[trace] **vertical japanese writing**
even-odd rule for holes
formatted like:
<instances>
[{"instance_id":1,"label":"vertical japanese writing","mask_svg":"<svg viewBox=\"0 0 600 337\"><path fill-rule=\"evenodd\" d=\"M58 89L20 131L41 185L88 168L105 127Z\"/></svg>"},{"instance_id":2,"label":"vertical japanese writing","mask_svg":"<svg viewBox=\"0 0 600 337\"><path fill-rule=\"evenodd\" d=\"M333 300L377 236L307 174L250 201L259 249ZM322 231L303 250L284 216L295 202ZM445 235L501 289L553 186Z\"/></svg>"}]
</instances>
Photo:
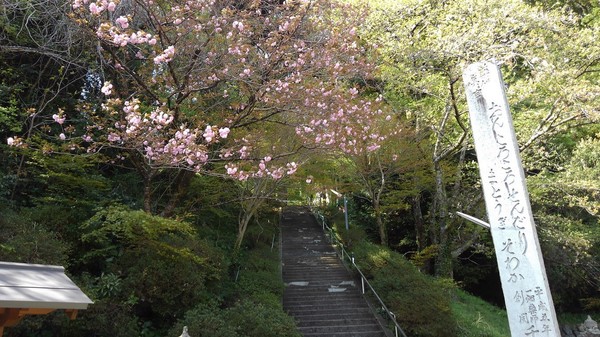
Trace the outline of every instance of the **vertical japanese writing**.
<instances>
[{"instance_id":1,"label":"vertical japanese writing","mask_svg":"<svg viewBox=\"0 0 600 337\"><path fill-rule=\"evenodd\" d=\"M507 272L505 278L508 283L515 283L525 280L525 275L520 271L521 259L527 251L527 241L524 224L525 220L523 202L521 198L522 193L518 190L519 184L512 160L515 156L508 141L511 130L507 118L505 109L499 104L493 101L488 101L489 106L485 108L493 136L492 148L496 165L490 169L487 176L495 211L497 211L497 227L505 232L506 239L502 243L501 254L500 258L504 261ZM528 324L532 322L532 316L525 319L519 319Z\"/></svg>"},{"instance_id":2,"label":"vertical japanese writing","mask_svg":"<svg viewBox=\"0 0 600 337\"><path fill-rule=\"evenodd\" d=\"M497 66L489 62L481 62L469 66L463 75L469 106L469 111L488 215L511 329L512 337L560 337L550 291L548 286L526 187L511 117L500 72Z\"/></svg>"},{"instance_id":3,"label":"vertical japanese writing","mask_svg":"<svg viewBox=\"0 0 600 337\"><path fill-rule=\"evenodd\" d=\"M518 304L520 308L519 316L519 323L528 325L527 332L529 332L528 336L545 336L552 331L552 326L550 323L550 318L551 314L549 306L545 301L544 290L540 287L536 287L525 290L517 290L513 297L514 303Z\"/></svg>"}]
</instances>

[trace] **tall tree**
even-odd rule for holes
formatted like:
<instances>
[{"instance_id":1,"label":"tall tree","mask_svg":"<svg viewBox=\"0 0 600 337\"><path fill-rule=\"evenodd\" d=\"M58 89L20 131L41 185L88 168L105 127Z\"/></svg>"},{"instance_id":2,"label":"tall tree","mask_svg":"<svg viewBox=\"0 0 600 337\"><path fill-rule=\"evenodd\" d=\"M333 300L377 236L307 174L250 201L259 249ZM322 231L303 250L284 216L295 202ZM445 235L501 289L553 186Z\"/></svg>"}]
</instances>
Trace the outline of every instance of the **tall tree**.
<instances>
[{"instance_id":1,"label":"tall tree","mask_svg":"<svg viewBox=\"0 0 600 337\"><path fill-rule=\"evenodd\" d=\"M594 49L583 52L583 46L592 46L591 41L598 33L596 28L579 26L579 17L573 13L541 9L518 1L477 1L455 2L387 1L372 1L375 9L369 20L370 29L363 34L380 46L384 68L382 76L387 85L389 97L406 107L417 129L429 135L431 144L430 161L435 178L434 196L428 219L430 243L437 245L436 274L447 276L452 275L452 259L469 247L478 237L477 229L465 234L460 220L453 216L454 211L469 211L482 212L478 204L480 192L476 185L463 184L474 172L469 162L473 160L461 74L467 64L487 59L495 59L502 67L508 86L508 93L526 166L534 165L535 145L568 127L589 122L599 98L598 89L591 74L596 68L597 53ZM536 157L535 164L542 164Z\"/></svg>"},{"instance_id":2,"label":"tall tree","mask_svg":"<svg viewBox=\"0 0 600 337\"><path fill-rule=\"evenodd\" d=\"M304 141L297 147L336 146L348 148L367 133L366 142L375 147L381 137L369 129L344 134L344 127L348 120L361 120L367 125L371 117L380 115L379 103L359 98L359 87L351 84L371 76L373 65L368 62L366 50L355 31L360 15L351 8L326 1L291 2L184 1L156 2L148 0L125 2L103 0L97 1L73 0L73 19L96 41L97 69L88 76L90 90L85 92L80 108L58 110L53 116L55 133L64 143L60 146L44 143L48 151L96 151L107 149L120 163L134 167L142 178L144 189L144 207L145 211L169 216L188 186L193 173L222 172L242 180L260 172L260 156L255 154L265 126L277 125ZM167 193L156 192L156 180L167 174L173 178ZM289 151L273 145L269 155L276 158ZM11 144L26 144L22 137L8 139ZM77 127L70 127L73 121L84 121ZM251 162L255 165L250 169L240 169ZM169 197L165 202L158 199L165 195ZM282 163L281 170L287 169L287 163ZM278 174L275 168L269 174Z\"/></svg>"}]
</instances>

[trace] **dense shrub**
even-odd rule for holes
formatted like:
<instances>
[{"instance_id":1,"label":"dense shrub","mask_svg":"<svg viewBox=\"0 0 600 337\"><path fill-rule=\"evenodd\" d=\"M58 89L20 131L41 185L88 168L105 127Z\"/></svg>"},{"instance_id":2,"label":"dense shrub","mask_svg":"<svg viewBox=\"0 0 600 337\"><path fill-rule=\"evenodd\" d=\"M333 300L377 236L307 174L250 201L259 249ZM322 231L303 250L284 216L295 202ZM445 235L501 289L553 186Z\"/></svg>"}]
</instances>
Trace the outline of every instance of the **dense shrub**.
<instances>
[{"instance_id":1,"label":"dense shrub","mask_svg":"<svg viewBox=\"0 0 600 337\"><path fill-rule=\"evenodd\" d=\"M213 337L295 337L300 336L296 329L293 319L284 312L282 306L283 284L280 273L279 251L277 247L271 248L267 236L251 250L243 251L238 261L239 265L233 276L233 281L224 286L228 292L220 292L227 295L218 302L216 298L210 301L205 301L186 313L185 318L179 321L170 331L169 336L177 336L181 333L183 326L188 326L190 335L194 337L208 336Z\"/></svg>"},{"instance_id":2,"label":"dense shrub","mask_svg":"<svg viewBox=\"0 0 600 337\"><path fill-rule=\"evenodd\" d=\"M130 307L124 304L109 303L105 301L97 301L87 309L79 312L76 320L70 321L62 311L57 311L48 315L38 316L27 316L18 324L14 327L6 328L4 337L42 337L65 336L85 336L90 337L99 336L122 337L140 336L140 329L137 318L132 312Z\"/></svg>"},{"instance_id":3,"label":"dense shrub","mask_svg":"<svg viewBox=\"0 0 600 337\"><path fill-rule=\"evenodd\" d=\"M298 337L300 335L296 328L293 318L284 313L281 306L273 306L271 302L266 304L246 299L225 311L225 317L229 323L236 326L239 336L256 337Z\"/></svg>"},{"instance_id":4,"label":"dense shrub","mask_svg":"<svg viewBox=\"0 0 600 337\"><path fill-rule=\"evenodd\" d=\"M57 234L41 224L33 221L21 214L18 214L8 209L0 209L0 227L1 231L0 240L0 261L41 264L66 265L67 261L68 245L59 238Z\"/></svg>"},{"instance_id":5,"label":"dense shrub","mask_svg":"<svg viewBox=\"0 0 600 337\"><path fill-rule=\"evenodd\" d=\"M92 288L98 297L110 299L117 303L131 303L136 314L142 321L152 321L156 328L170 327L175 319L182 317L185 312L210 296L209 288L223 277L226 267L223 262L222 252L207 242L197 237L193 228L187 223L163 218L120 206L114 206L100 211L83 226L83 240L87 245L88 249L82 260L82 266L98 278Z\"/></svg>"},{"instance_id":6,"label":"dense shrub","mask_svg":"<svg viewBox=\"0 0 600 337\"><path fill-rule=\"evenodd\" d=\"M282 311L280 306L275 306L245 299L228 308L221 308L215 302L204 303L187 312L184 319L174 326L169 333L169 336L177 336L181 334L183 326L187 326L189 334L194 337L299 337L293 319Z\"/></svg>"},{"instance_id":7,"label":"dense shrub","mask_svg":"<svg viewBox=\"0 0 600 337\"><path fill-rule=\"evenodd\" d=\"M423 274L400 254L393 252L388 249L365 242L355 245L353 250L357 263L390 310L396 314L399 323L408 335L421 337L456 336L456 324L450 307L452 286Z\"/></svg>"},{"instance_id":8,"label":"dense shrub","mask_svg":"<svg viewBox=\"0 0 600 337\"><path fill-rule=\"evenodd\" d=\"M268 293L275 295L279 297L283 296L284 285L281 279L279 255L279 250L276 246L272 251L267 245L263 245L245 253L238 279L236 283L239 293L247 294Z\"/></svg>"},{"instance_id":9,"label":"dense shrub","mask_svg":"<svg viewBox=\"0 0 600 337\"><path fill-rule=\"evenodd\" d=\"M207 303L203 303L185 313L185 317L171 329L168 335L171 336L178 336L182 333L183 326L187 326L189 334L194 337L240 337L236 330L236 327L231 324L224 315L223 311L215 302L211 302Z\"/></svg>"}]
</instances>

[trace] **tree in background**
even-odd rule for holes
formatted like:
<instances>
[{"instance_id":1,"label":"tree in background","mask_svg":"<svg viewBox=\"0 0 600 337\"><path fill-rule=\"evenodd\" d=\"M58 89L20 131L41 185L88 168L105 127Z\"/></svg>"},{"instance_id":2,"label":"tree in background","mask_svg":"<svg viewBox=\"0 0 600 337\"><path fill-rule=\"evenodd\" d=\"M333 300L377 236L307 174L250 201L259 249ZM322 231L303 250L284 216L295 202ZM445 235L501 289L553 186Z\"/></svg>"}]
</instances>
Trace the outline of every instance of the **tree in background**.
<instances>
[{"instance_id":1,"label":"tree in background","mask_svg":"<svg viewBox=\"0 0 600 337\"><path fill-rule=\"evenodd\" d=\"M73 107L77 104L78 93L84 84L85 75L88 71L86 47L90 46L83 38L82 32L67 16L68 6L61 0L19 1L3 1L0 13L0 137L3 143L19 132L27 137L33 136L34 130L42 128L47 118L60 108ZM0 179L1 193L9 203L18 205L31 202L32 190L38 190L35 174L29 171L27 152L16 152L0 147L0 154L3 158Z\"/></svg>"},{"instance_id":2,"label":"tree in background","mask_svg":"<svg viewBox=\"0 0 600 337\"><path fill-rule=\"evenodd\" d=\"M261 157L254 155L262 136L261 128L276 125L305 140L295 149L280 149L273 143L268 155L273 158L288 155L305 146L337 146L350 149L358 138L373 148L384 137L372 129L345 131L347 120L358 120L368 125L370 119L382 114L378 103L358 97L360 88L349 84L370 77L374 67L366 59L367 53L355 32L358 15L347 15L351 7L334 5L326 1L277 3L253 2L242 5L236 2L153 2L73 1L73 18L98 42L97 55L98 67L88 79L93 90L85 93L78 110L59 109L52 115L54 132L63 143L59 145L43 144L47 151L80 151L93 152L109 148L116 161L134 167L142 178L144 187L144 210L170 217L175 206L185 192L193 173L222 172L240 180L264 173L259 167ZM166 202L158 203L155 181L169 175L172 182ZM278 180L281 170L289 171L290 162L266 173ZM23 138L9 138L10 144L26 144ZM241 168L251 162L255 164L249 169Z\"/></svg>"},{"instance_id":3,"label":"tree in background","mask_svg":"<svg viewBox=\"0 0 600 337\"><path fill-rule=\"evenodd\" d=\"M381 142L379 149L369 152L364 150L359 154L345 154L346 169L345 177L348 181L343 190L350 192L355 191L358 196L366 199L372 210L378 234L380 244L387 246L390 215L406 207L406 199L395 192L402 193L411 188L407 186L400 187L403 181L409 180L408 186L415 182L409 176L417 176L416 171L423 170L423 154L420 148L419 140L415 136L414 131L410 125L402 121L402 116L390 116L382 120L379 127L385 133L391 135ZM419 225L415 224L417 231ZM401 191L395 190L402 187Z\"/></svg>"},{"instance_id":4,"label":"tree in background","mask_svg":"<svg viewBox=\"0 0 600 337\"><path fill-rule=\"evenodd\" d=\"M597 35L597 28L581 27L577 15L554 10L545 11L518 1L486 2L472 1L462 2L372 1L374 9L367 23L368 30L363 33L369 41L376 43L382 56L382 77L387 88L386 98L403 107L417 130L430 138L430 163L435 179L432 202L427 219L429 243L437 247L436 275L452 276L452 260L471 246L480 237L480 229L462 226L462 221L452 215L456 211L473 212L476 216L482 212L480 191L475 182L476 172L470 163L474 160L472 145L469 140L469 130L461 77L462 71L467 64L493 58L501 65L508 85L508 93L518 135L522 145L525 166L529 167L535 163L528 158L535 158L536 166L544 162L533 156L537 152L536 147L567 128L594 121L599 94L594 75L596 50L581 46L592 46L591 40Z\"/></svg>"}]
</instances>

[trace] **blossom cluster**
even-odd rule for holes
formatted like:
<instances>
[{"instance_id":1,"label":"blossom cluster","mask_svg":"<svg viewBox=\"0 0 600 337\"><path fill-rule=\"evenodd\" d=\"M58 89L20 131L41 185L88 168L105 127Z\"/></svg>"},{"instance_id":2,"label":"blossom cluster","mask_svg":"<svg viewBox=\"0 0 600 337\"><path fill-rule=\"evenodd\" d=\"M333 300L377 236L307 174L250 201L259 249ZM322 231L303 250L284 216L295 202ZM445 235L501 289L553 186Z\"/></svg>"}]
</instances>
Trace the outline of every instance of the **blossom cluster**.
<instances>
[{"instance_id":1,"label":"blossom cluster","mask_svg":"<svg viewBox=\"0 0 600 337\"><path fill-rule=\"evenodd\" d=\"M250 178L258 178L269 177L275 180L279 180L286 176L292 175L298 170L298 164L295 162L289 162L284 165L278 164L269 164L272 159L269 155L260 160L258 165L258 169L254 171L246 171L240 168L238 164L232 163L226 164L225 168L228 175L237 179L240 181L244 181Z\"/></svg>"},{"instance_id":2,"label":"blossom cluster","mask_svg":"<svg viewBox=\"0 0 600 337\"><path fill-rule=\"evenodd\" d=\"M108 143L116 147L136 150L142 153L149 163L158 166L181 167L198 171L209 161L209 146L227 138L230 132L230 128L206 125L205 129L189 128L184 125L173 126L175 118L173 112L163 107L155 107L148 111L144 112L138 99L122 102L117 99L109 100L104 105L105 112L111 113L121 106L123 118L106 129Z\"/></svg>"},{"instance_id":3,"label":"blossom cluster","mask_svg":"<svg viewBox=\"0 0 600 337\"><path fill-rule=\"evenodd\" d=\"M105 82L101 89L105 99L104 112L109 117L99 126L108 145L142 153L148 165L185 167L199 171L211 160L227 163L223 171L239 180L267 177L280 179L295 172L298 164L273 160L286 146L269 142L284 142L282 138L265 139L261 125L279 125L289 129L288 134L306 147L324 147L354 154L377 149L387 135L377 127L385 115L381 101L361 98L362 87L347 84L358 79L369 78L375 69L368 61L367 51L355 31L361 15L323 15L337 6L327 0L276 5L277 10L266 11L250 1L239 9L208 0L173 0L166 3L143 0L130 3L107 0L72 0L72 8L100 43L101 50L112 63L119 74L114 78L126 84ZM83 139L98 142L101 138L86 134Z\"/></svg>"}]
</instances>

